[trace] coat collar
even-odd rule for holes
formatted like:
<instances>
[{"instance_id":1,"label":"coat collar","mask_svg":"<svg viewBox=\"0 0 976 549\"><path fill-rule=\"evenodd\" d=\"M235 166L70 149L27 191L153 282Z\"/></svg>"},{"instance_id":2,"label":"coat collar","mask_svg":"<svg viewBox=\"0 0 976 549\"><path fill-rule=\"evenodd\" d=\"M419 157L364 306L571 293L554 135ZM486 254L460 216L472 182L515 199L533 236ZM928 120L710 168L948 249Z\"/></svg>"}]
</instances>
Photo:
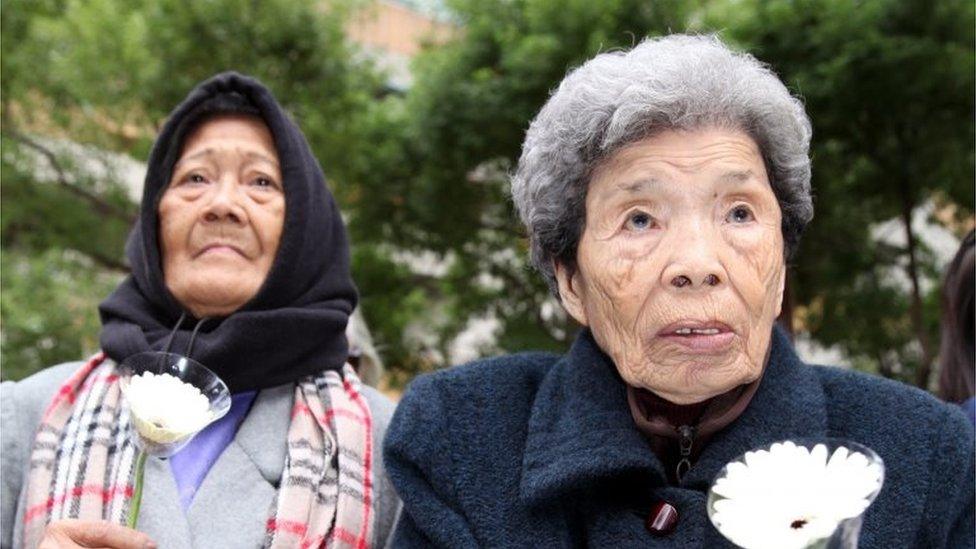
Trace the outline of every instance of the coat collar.
<instances>
[{"instance_id":1,"label":"coat collar","mask_svg":"<svg viewBox=\"0 0 976 549\"><path fill-rule=\"evenodd\" d=\"M661 463L635 425L628 406L625 385L612 362L599 348L588 330L582 330L568 353L557 362L542 381L530 414L519 495L528 504L540 502L608 478L628 473L645 473L653 485L666 485L666 477ZM789 438L825 437L827 421L823 391L815 372L798 359L785 332L777 326L773 332L769 361L756 394L744 412L729 426L714 435L682 482L682 487L706 491L714 477L728 461L749 450Z\"/></svg>"},{"instance_id":2,"label":"coat collar","mask_svg":"<svg viewBox=\"0 0 976 549\"><path fill-rule=\"evenodd\" d=\"M286 461L287 438L295 385L291 383L260 391L234 439L223 451L201 484L185 517L196 547L253 547L261 544L265 534L265 520L271 511ZM213 509L222 509L221 513L214 515Z\"/></svg>"},{"instance_id":3,"label":"coat collar","mask_svg":"<svg viewBox=\"0 0 976 549\"><path fill-rule=\"evenodd\" d=\"M291 412L294 400L295 384L289 383L260 391L255 400L250 411L240 426L234 440L238 444L266 481L275 486L279 484L283 472L287 447L286 440L291 418Z\"/></svg>"},{"instance_id":4,"label":"coat collar","mask_svg":"<svg viewBox=\"0 0 976 549\"><path fill-rule=\"evenodd\" d=\"M231 443L225 448L202 482L188 511L184 514L169 461L149 459L146 468L146 478L138 528L152 537L160 547L237 547L260 546L265 534L264 518L269 514L284 467L287 435L294 392L293 383L260 391Z\"/></svg>"}]
</instances>

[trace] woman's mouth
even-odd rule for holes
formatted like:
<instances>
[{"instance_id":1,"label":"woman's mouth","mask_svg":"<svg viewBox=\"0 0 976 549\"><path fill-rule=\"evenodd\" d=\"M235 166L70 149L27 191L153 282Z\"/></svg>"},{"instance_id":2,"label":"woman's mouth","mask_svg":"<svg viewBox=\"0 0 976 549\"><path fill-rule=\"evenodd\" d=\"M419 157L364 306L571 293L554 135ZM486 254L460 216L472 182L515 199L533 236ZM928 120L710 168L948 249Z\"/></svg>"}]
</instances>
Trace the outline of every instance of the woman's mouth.
<instances>
[{"instance_id":1,"label":"woman's mouth","mask_svg":"<svg viewBox=\"0 0 976 549\"><path fill-rule=\"evenodd\" d=\"M211 244L202 249L197 256L218 256L222 255L236 257L244 257L244 255L240 248L229 244Z\"/></svg>"},{"instance_id":2,"label":"woman's mouth","mask_svg":"<svg viewBox=\"0 0 976 549\"><path fill-rule=\"evenodd\" d=\"M699 321L688 320L672 323L658 332L657 336L671 343L679 345L692 352L709 354L723 352L730 347L735 336L734 331L726 324L719 321Z\"/></svg>"}]
</instances>

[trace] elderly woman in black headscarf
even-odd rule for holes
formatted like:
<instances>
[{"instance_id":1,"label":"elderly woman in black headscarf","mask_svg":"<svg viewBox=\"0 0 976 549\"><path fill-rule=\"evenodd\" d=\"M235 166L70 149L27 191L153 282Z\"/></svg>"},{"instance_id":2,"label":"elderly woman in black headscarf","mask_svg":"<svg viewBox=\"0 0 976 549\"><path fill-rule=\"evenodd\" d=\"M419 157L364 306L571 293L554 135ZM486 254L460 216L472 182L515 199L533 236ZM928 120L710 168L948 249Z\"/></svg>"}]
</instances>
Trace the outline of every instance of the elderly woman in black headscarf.
<instances>
[{"instance_id":1,"label":"elderly woman in black headscarf","mask_svg":"<svg viewBox=\"0 0 976 549\"><path fill-rule=\"evenodd\" d=\"M399 503L389 486L378 451L393 405L372 388L362 385L347 361L346 325L358 298L350 276L348 243L340 214L303 134L262 84L239 74L225 72L201 84L171 113L150 155L139 219L125 250L133 272L101 305L101 352L89 360L50 368L18 383L4 383L2 405L2 546L191 547L288 547L344 544L359 547L383 545ZM150 460L145 469L145 488L135 530L122 526L133 509L133 442L128 438L129 403L120 397L118 364L140 352L166 350L182 354L205 365L225 382L233 396L229 414L209 426L168 461Z\"/></svg>"},{"instance_id":2,"label":"elderly woman in black headscarf","mask_svg":"<svg viewBox=\"0 0 976 549\"><path fill-rule=\"evenodd\" d=\"M861 548L973 546L973 433L962 412L917 389L849 370L807 366L798 359L787 335L775 325L783 297L787 261L813 214L808 149L812 129L802 106L771 71L749 55L733 52L716 38L675 35L646 41L631 50L600 54L568 74L530 125L512 184L514 202L527 229L534 262L567 312L584 327L565 356L534 353L495 358L417 378L403 397L388 433L385 451L388 472L405 505L394 541L404 547L729 547L705 514L710 483L727 463L743 453L784 440L848 439L870 447L885 460L885 486L864 517ZM780 517L777 530L800 535L817 517L798 512Z\"/></svg>"}]
</instances>

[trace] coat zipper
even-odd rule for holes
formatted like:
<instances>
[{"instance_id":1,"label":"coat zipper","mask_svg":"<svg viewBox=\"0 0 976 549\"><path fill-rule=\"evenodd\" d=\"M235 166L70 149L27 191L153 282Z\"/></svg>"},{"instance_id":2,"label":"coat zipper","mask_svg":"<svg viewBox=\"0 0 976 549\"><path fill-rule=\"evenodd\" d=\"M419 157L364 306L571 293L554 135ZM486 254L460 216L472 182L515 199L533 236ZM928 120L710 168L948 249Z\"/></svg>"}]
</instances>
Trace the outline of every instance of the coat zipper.
<instances>
[{"instance_id":1,"label":"coat zipper","mask_svg":"<svg viewBox=\"0 0 976 549\"><path fill-rule=\"evenodd\" d=\"M683 425L677 428L679 436L679 448L680 458L676 466L675 473L676 479L679 485L683 477L691 467L691 457L696 431L695 427L687 425Z\"/></svg>"}]
</instances>

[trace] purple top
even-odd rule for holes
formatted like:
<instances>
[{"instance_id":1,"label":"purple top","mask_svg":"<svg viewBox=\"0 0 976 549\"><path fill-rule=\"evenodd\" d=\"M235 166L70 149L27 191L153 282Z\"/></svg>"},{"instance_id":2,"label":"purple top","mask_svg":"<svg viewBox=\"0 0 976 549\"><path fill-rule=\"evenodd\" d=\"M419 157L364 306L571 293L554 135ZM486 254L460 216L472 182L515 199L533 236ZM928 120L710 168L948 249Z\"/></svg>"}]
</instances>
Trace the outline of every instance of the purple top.
<instances>
[{"instance_id":1,"label":"purple top","mask_svg":"<svg viewBox=\"0 0 976 549\"><path fill-rule=\"evenodd\" d=\"M250 391L232 395L231 407L226 415L208 426L199 433L182 449L170 458L171 469L175 478L182 507L185 513L192 502L196 492L209 470L226 447L233 439L237 430L255 399L257 391Z\"/></svg>"}]
</instances>

